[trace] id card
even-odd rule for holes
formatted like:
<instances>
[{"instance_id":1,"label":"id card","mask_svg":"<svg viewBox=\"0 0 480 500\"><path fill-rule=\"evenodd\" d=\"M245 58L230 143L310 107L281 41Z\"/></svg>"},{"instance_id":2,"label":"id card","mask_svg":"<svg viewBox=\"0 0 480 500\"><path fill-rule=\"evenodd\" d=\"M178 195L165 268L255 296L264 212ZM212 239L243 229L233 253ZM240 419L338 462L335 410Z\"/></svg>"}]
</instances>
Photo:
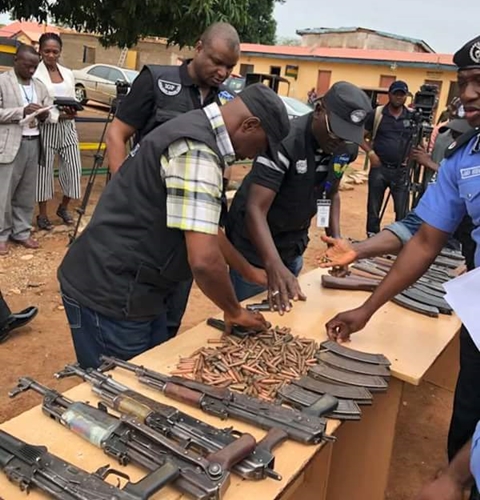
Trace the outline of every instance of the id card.
<instances>
[{"instance_id":1,"label":"id card","mask_svg":"<svg viewBox=\"0 0 480 500\"><path fill-rule=\"evenodd\" d=\"M328 228L330 219L331 199L318 199L317 202L317 227L322 228Z\"/></svg>"}]
</instances>

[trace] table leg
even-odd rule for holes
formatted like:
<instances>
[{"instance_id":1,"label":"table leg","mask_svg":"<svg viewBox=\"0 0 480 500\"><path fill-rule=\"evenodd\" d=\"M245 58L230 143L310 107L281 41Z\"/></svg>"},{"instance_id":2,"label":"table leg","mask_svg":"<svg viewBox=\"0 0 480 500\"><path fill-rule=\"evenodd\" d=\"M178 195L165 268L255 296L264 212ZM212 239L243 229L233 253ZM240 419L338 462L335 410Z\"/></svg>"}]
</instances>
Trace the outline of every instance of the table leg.
<instances>
[{"instance_id":1,"label":"table leg","mask_svg":"<svg viewBox=\"0 0 480 500\"><path fill-rule=\"evenodd\" d=\"M370 407L362 406L362 418L360 422L348 422L341 426L336 433L337 441L333 444L330 471L328 482L327 500L383 500L387 485L391 455L395 436L396 423L404 382L392 378L387 392L383 394L374 394L374 404Z\"/></svg>"},{"instance_id":2,"label":"table leg","mask_svg":"<svg viewBox=\"0 0 480 500\"><path fill-rule=\"evenodd\" d=\"M459 330L456 335L443 351L435 362L425 375L424 380L444 389L454 392L458 376L459 370L460 349Z\"/></svg>"},{"instance_id":3,"label":"table leg","mask_svg":"<svg viewBox=\"0 0 480 500\"><path fill-rule=\"evenodd\" d=\"M327 500L327 487L332 450L332 443L326 443L312 459L307 466L302 472L300 476L290 485L284 493L280 496L281 500Z\"/></svg>"}]
</instances>

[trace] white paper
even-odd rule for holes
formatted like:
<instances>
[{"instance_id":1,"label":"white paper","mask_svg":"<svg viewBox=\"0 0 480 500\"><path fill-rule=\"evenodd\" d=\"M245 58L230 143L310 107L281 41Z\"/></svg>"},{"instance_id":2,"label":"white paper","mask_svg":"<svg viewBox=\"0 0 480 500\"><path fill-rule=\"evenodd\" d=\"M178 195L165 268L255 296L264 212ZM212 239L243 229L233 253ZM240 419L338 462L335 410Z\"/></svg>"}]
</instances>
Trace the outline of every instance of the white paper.
<instances>
[{"instance_id":1,"label":"white paper","mask_svg":"<svg viewBox=\"0 0 480 500\"><path fill-rule=\"evenodd\" d=\"M23 126L30 123L31 122L39 115L45 112L46 111L48 111L54 107L55 106L51 105L46 107L41 108L34 112L26 116L22 119L19 121L19 125Z\"/></svg>"},{"instance_id":2,"label":"white paper","mask_svg":"<svg viewBox=\"0 0 480 500\"><path fill-rule=\"evenodd\" d=\"M480 267L443 284L446 291L445 299L451 306L460 318L470 334L476 346L480 351Z\"/></svg>"}]
</instances>

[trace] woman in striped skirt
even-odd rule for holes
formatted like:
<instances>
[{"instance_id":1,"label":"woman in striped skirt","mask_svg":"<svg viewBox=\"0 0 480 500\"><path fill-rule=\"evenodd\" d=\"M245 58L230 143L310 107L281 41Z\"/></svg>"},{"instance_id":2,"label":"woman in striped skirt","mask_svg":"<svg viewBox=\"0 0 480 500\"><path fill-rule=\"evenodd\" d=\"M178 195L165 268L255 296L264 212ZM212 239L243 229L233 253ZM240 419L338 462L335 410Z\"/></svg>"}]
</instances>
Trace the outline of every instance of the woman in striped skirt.
<instances>
[{"instance_id":1,"label":"woman in striped skirt","mask_svg":"<svg viewBox=\"0 0 480 500\"><path fill-rule=\"evenodd\" d=\"M63 108L60 112L53 110L56 114L56 123L49 123L44 125L41 130L41 136L43 151L42 157L38 168L36 198L39 203L39 214L37 218L37 224L40 229L51 230L53 226L47 216L47 201L53 198L54 192L54 163L55 155L59 154L59 181L64 195L61 203L58 207L56 213L68 226L74 223L73 219L67 208L71 198L77 199L81 197L81 162L78 137L74 121L75 110L68 108ZM75 81L72 71L58 64L62 49L62 42L60 36L54 33L43 33L39 41L39 51L42 59L35 74L47 87L51 97L66 97L75 98Z\"/></svg>"}]
</instances>

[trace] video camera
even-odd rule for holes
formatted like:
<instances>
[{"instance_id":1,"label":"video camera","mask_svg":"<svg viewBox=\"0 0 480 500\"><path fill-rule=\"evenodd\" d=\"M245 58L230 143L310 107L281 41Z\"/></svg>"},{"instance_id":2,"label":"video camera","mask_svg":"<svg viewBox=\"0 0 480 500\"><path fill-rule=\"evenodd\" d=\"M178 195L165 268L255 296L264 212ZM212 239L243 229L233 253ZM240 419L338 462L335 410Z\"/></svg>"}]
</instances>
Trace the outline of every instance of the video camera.
<instances>
[{"instance_id":1,"label":"video camera","mask_svg":"<svg viewBox=\"0 0 480 500\"><path fill-rule=\"evenodd\" d=\"M116 90L116 95L118 99L122 96L127 95L131 85L130 83L124 80L118 80L115 82Z\"/></svg>"},{"instance_id":2,"label":"video camera","mask_svg":"<svg viewBox=\"0 0 480 500\"><path fill-rule=\"evenodd\" d=\"M433 121L433 113L437 103L438 89L437 85L423 84L420 88L415 94L412 104L413 109L417 112L419 116L418 120L421 122L427 122L431 124Z\"/></svg>"}]
</instances>

